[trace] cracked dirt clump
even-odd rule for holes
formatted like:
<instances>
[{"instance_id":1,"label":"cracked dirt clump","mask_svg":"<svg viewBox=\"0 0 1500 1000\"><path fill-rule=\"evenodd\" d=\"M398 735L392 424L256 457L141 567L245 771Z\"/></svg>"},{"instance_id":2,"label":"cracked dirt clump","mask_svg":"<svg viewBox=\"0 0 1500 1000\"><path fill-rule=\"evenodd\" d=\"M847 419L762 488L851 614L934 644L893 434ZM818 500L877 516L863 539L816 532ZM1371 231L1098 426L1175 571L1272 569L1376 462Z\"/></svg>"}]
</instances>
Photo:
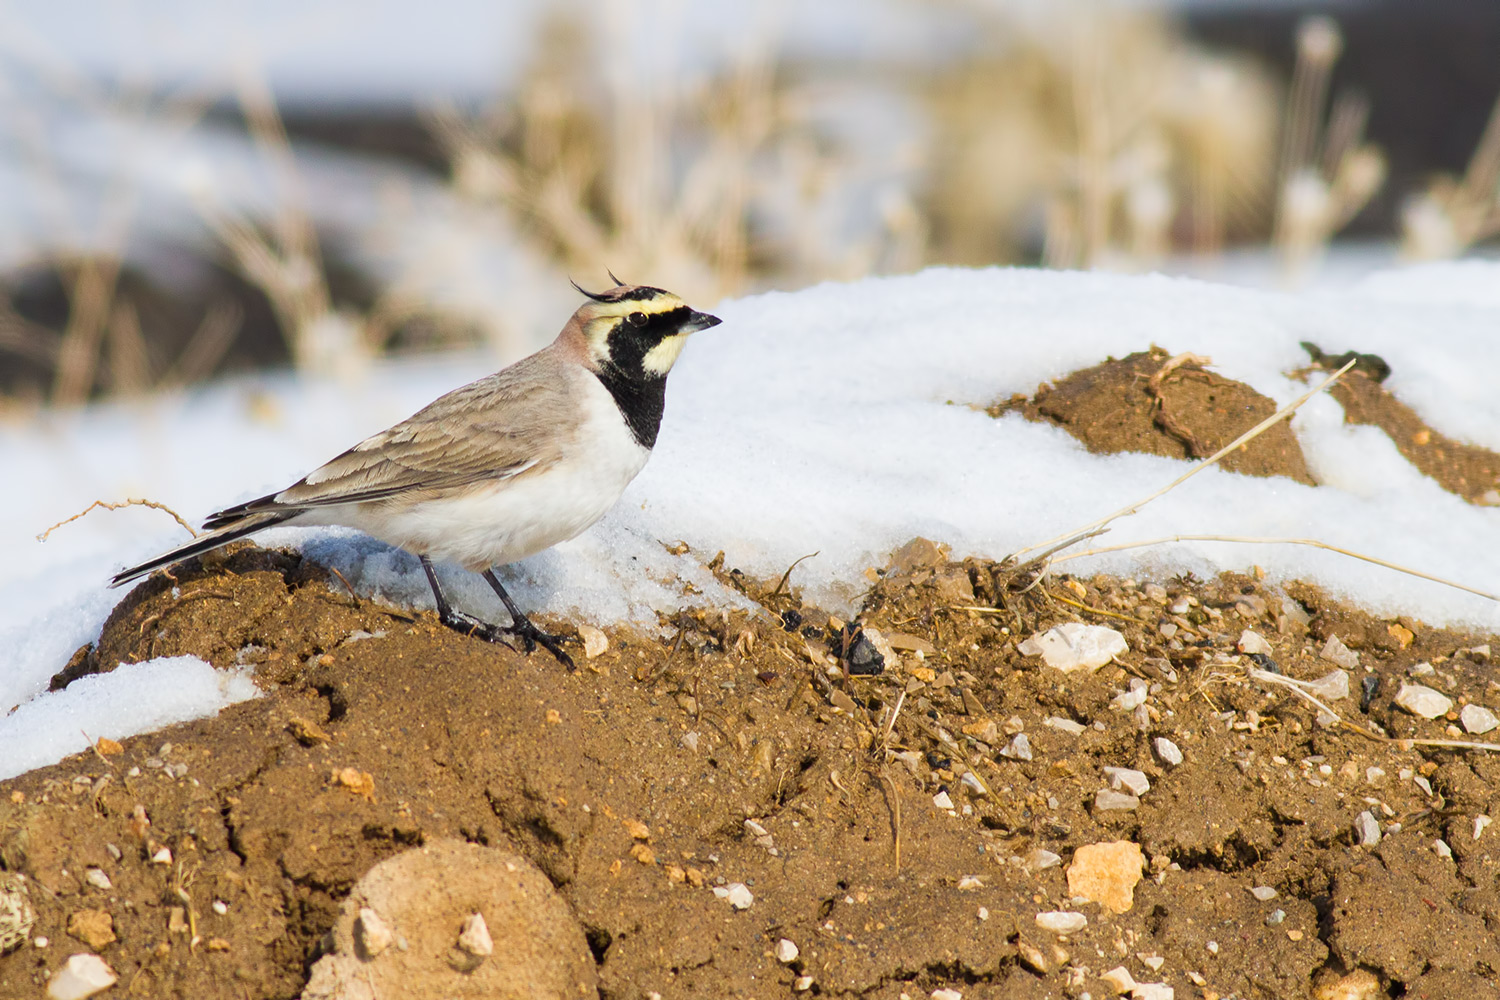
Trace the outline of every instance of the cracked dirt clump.
<instances>
[{"instance_id":1,"label":"cracked dirt clump","mask_svg":"<svg viewBox=\"0 0 1500 1000\"><path fill-rule=\"evenodd\" d=\"M144 584L110 618L96 660L193 653L221 667L253 663L265 695L208 718L125 740L120 754L83 754L0 784L0 869L27 877L37 936L61 942L78 912L108 913L114 937L99 952L136 996L299 997L368 871L405 851L451 839L527 858L578 922L602 996L768 996L810 981L820 996L892 1000L955 988L967 999L1111 994L1102 974L1123 965L1138 983L1168 983L1182 996L1311 997L1315 983L1366 968L1387 997L1416 995L1417 984L1492 982L1500 957L1484 930L1499 920L1500 758L1380 739L1321 723L1309 703L1249 676L1251 665L1309 682L1347 668L1350 694L1330 703L1349 721L1394 739L1453 738L1463 703L1500 707L1491 657L1500 639L1367 615L1308 587L1234 575L1149 581L1051 576L1030 589L996 563L949 560L940 546L915 540L881 570L853 622L806 605L787 587L718 568L766 610L683 612L657 636L610 628L608 649L569 674L552 661L455 635L426 614L359 601L301 557L246 548ZM1073 899L1066 873L1081 846L1113 842L1139 844L1146 871L1124 913ZM1031 635L1070 621L1116 628L1129 646L1114 664L1064 674L1016 648ZM68 949L25 945L0 958L0 998L37 997ZM1401 684L1415 679L1455 699L1455 718L1420 719L1393 704ZM1105 809L1109 768L1137 771L1138 804ZM1060 936L1037 917L1075 912L1085 923ZM1264 641L1253 658L1238 648L1247 629ZM798 948L790 963L775 958L782 938Z\"/></svg>"},{"instance_id":2,"label":"cracked dirt clump","mask_svg":"<svg viewBox=\"0 0 1500 1000\"><path fill-rule=\"evenodd\" d=\"M469 997L490 1000L530 1000L537 997L580 998L597 997L597 974L584 932L541 871L521 856L458 840L439 838L386 859L364 875L343 902L332 932L332 949L315 963L301 1000L368 1000L397 996L414 1000L443 1000ZM477 944L460 938L467 921L479 913L485 929Z\"/></svg>"}]
</instances>

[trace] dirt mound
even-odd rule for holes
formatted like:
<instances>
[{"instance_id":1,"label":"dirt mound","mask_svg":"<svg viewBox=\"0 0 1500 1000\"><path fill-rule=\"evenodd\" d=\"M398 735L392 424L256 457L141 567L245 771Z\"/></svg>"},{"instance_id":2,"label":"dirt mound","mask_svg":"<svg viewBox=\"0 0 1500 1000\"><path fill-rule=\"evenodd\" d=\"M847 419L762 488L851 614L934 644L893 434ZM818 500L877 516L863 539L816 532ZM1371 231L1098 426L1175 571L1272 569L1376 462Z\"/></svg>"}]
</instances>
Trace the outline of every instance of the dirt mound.
<instances>
[{"instance_id":1,"label":"dirt mound","mask_svg":"<svg viewBox=\"0 0 1500 1000\"><path fill-rule=\"evenodd\" d=\"M33 942L0 959L0 997L31 997L70 954L93 946L137 996L298 996L359 879L383 860L447 837L517 852L540 868L582 925L605 997L752 995L811 983L823 995L889 998L952 987L968 998L1106 992L1101 975L1122 965L1136 981L1245 997L1308 997L1315 977L1372 969L1389 996L1419 981L1485 981L1500 963L1486 928L1500 918L1500 856L1482 819L1500 811L1500 761L1374 739L1317 723L1317 709L1246 672L1269 663L1300 679L1351 666L1350 696L1330 702L1347 718L1397 737L1449 735L1449 719L1424 720L1394 707L1401 686L1420 681L1462 704L1496 701L1484 639L1371 618L1304 587L1285 592L1245 577L1161 582L1055 579L1022 595L993 563L952 564L931 543L913 543L879 578L855 629L735 573L779 615L684 614L664 640L611 630L609 649L569 675L547 656L525 656L447 632L432 619L359 603L295 556L244 549L210 566L181 568L175 588L148 582L113 617L99 647L126 658L179 652L256 664L266 695L210 718L126 741L120 756L81 755L0 785L0 863L32 884ZM1126 913L1073 899L1066 871L1078 847L1124 840L1140 845L1147 867ZM1074 619L1119 629L1130 646L1116 664L1064 674L1016 648L1031 634ZM113 940L81 938L81 911L107 913ZM1087 925L1058 934L1038 914L1081 913ZM1263 637L1270 652L1239 652L1246 628Z\"/></svg>"},{"instance_id":2,"label":"dirt mound","mask_svg":"<svg viewBox=\"0 0 1500 1000\"><path fill-rule=\"evenodd\" d=\"M1051 422L1064 428L1094 453L1138 452L1176 458L1200 459L1208 457L1279 409L1276 403L1243 383L1225 378L1202 367L1206 360L1190 355L1172 356L1158 347L1117 360L1111 359L1040 387L1032 398L1017 396L988 410L994 417L1014 410L1033 420ZM1296 437L1283 422L1221 460L1221 466L1230 471L1259 476L1284 476L1314 486Z\"/></svg>"}]
</instances>

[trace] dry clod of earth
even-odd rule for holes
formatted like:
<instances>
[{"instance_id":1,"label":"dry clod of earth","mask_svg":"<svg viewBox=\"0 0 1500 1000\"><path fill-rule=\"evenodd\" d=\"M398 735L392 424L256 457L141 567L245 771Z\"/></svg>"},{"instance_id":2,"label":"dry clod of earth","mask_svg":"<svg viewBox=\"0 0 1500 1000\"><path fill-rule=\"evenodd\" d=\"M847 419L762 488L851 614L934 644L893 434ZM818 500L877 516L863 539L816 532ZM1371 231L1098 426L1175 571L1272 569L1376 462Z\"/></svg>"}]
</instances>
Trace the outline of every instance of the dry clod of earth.
<instances>
[{"instance_id":1,"label":"dry clod of earth","mask_svg":"<svg viewBox=\"0 0 1500 1000\"><path fill-rule=\"evenodd\" d=\"M506 1000L540 997L589 997L597 995L597 974L584 932L544 874L523 857L459 840L437 839L388 858L363 875L342 904L321 958L314 965L302 1000L375 1000L381 996L419 1000L466 997ZM504 944L496 950L488 925Z\"/></svg>"}]
</instances>

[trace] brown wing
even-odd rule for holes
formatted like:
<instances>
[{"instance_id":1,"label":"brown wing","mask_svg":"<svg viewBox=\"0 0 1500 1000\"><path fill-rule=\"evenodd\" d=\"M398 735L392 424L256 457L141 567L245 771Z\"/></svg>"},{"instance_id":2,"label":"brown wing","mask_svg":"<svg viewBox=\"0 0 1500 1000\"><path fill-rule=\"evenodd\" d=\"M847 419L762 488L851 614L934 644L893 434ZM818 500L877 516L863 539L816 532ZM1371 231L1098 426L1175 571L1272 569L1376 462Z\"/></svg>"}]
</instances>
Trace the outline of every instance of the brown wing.
<instances>
[{"instance_id":1,"label":"brown wing","mask_svg":"<svg viewBox=\"0 0 1500 1000\"><path fill-rule=\"evenodd\" d=\"M446 491L485 481L503 479L552 464L579 421L578 407L570 405L565 374L545 352L444 395L411 417L355 445L287 489L214 514L204 526L213 529L255 513L377 500L412 491Z\"/></svg>"}]
</instances>

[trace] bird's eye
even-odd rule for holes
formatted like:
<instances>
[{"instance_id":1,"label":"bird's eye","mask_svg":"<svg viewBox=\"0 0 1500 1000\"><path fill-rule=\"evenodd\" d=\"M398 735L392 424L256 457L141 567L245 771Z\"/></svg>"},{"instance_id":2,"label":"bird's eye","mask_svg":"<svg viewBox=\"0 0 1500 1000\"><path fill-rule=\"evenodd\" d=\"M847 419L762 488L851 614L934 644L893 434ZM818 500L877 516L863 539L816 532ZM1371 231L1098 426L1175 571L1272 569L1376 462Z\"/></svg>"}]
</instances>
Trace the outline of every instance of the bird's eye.
<instances>
[{"instance_id":1,"label":"bird's eye","mask_svg":"<svg viewBox=\"0 0 1500 1000\"><path fill-rule=\"evenodd\" d=\"M634 327L644 327L647 323L647 315L643 312L637 311L627 315L627 322Z\"/></svg>"}]
</instances>

